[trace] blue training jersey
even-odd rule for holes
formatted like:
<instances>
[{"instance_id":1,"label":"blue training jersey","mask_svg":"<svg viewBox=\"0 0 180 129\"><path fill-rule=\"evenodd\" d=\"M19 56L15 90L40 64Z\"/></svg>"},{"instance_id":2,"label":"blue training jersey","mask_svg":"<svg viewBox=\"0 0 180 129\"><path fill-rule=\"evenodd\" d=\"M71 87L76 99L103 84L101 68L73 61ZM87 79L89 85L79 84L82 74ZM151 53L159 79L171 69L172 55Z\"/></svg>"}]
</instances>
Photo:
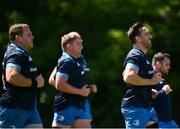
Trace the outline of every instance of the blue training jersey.
<instances>
[{"instance_id":1,"label":"blue training jersey","mask_svg":"<svg viewBox=\"0 0 180 129\"><path fill-rule=\"evenodd\" d=\"M147 85L148 86L139 86L128 84L127 84L126 88L126 92L123 98L121 103L121 107L135 107L146 108L151 107L151 86ZM138 49L134 46L134 48L130 50L130 51L127 56L124 62L124 70L127 64L132 64L138 68L138 75L143 78L146 79L151 79L154 73L154 71L151 63L148 57L142 51Z\"/></svg>"},{"instance_id":2,"label":"blue training jersey","mask_svg":"<svg viewBox=\"0 0 180 129\"><path fill-rule=\"evenodd\" d=\"M58 61L57 67L57 71L56 76L62 76L68 79L67 83L68 82L71 85L77 88L81 88L85 85L88 84L89 76L89 69L83 56L82 55L78 58L77 59L64 52L63 53L63 54ZM58 92L58 93L55 97L54 106L54 110L56 111L61 110L69 106L74 106L80 108L84 108L85 104L86 97L82 97L84 96L70 94L59 91Z\"/></svg>"},{"instance_id":3,"label":"blue training jersey","mask_svg":"<svg viewBox=\"0 0 180 129\"><path fill-rule=\"evenodd\" d=\"M172 111L171 98L170 94L168 94L166 95L165 91L161 90L165 84L166 85L168 84L164 81L162 81L155 87L158 92L159 92L157 98L153 99L153 105L157 114L159 122L160 121L166 121L164 122L171 121L172 119L172 113L171 115Z\"/></svg>"},{"instance_id":4,"label":"blue training jersey","mask_svg":"<svg viewBox=\"0 0 180 129\"><path fill-rule=\"evenodd\" d=\"M38 73L37 70L37 68L34 62L27 52L22 48L18 46L14 43L11 43L8 47L5 53L2 65L3 75L2 73L3 79L3 91L2 95L0 99L0 105L4 107L11 108L34 109L33 108L35 107L36 103L36 94L37 88L33 87L21 87L15 86L7 82L5 76L5 69L8 67L16 67L23 76L30 79L35 79Z\"/></svg>"}]
</instances>

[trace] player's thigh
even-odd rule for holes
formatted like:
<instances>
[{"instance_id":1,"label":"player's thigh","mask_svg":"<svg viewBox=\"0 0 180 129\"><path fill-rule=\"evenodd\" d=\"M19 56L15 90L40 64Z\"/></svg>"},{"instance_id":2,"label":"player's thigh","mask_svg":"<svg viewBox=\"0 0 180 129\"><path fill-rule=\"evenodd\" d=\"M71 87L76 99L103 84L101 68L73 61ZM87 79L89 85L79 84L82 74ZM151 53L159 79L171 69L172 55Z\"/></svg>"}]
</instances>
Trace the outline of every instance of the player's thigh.
<instances>
[{"instance_id":1,"label":"player's thigh","mask_svg":"<svg viewBox=\"0 0 180 129\"><path fill-rule=\"evenodd\" d=\"M124 118L125 120L126 128L145 128L147 123L149 119L149 113L148 115L146 109L140 108L122 108L121 110Z\"/></svg>"},{"instance_id":2,"label":"player's thigh","mask_svg":"<svg viewBox=\"0 0 180 129\"><path fill-rule=\"evenodd\" d=\"M10 127L19 128L23 128L24 126L25 121L28 119L29 111L27 111L15 108L8 108L0 107L1 111L0 112L0 128L12 128Z\"/></svg>"},{"instance_id":3,"label":"player's thigh","mask_svg":"<svg viewBox=\"0 0 180 129\"><path fill-rule=\"evenodd\" d=\"M25 127L32 128L42 128L43 127L42 124L41 119L39 113L35 107L31 112L31 114L25 124Z\"/></svg>"},{"instance_id":4,"label":"player's thigh","mask_svg":"<svg viewBox=\"0 0 180 129\"><path fill-rule=\"evenodd\" d=\"M52 123L52 128L60 128L65 129L63 128L68 129L72 126L66 125L61 125L57 123Z\"/></svg>"},{"instance_id":5,"label":"player's thigh","mask_svg":"<svg viewBox=\"0 0 180 129\"><path fill-rule=\"evenodd\" d=\"M72 127L77 128L91 128L92 114L91 115L90 105L88 101L86 101L85 108L83 109L78 109L77 107L77 115L75 120L72 126Z\"/></svg>"},{"instance_id":6,"label":"player's thigh","mask_svg":"<svg viewBox=\"0 0 180 129\"><path fill-rule=\"evenodd\" d=\"M72 126L72 128L91 128L91 120L83 119L79 119L75 120L75 121Z\"/></svg>"},{"instance_id":7,"label":"player's thigh","mask_svg":"<svg viewBox=\"0 0 180 129\"><path fill-rule=\"evenodd\" d=\"M59 127L63 128L61 127L66 128L64 127L68 128L71 127L71 126L75 120L77 112L77 109L74 107L69 107L63 110L58 111L54 113L54 119L53 117L52 127Z\"/></svg>"}]
</instances>

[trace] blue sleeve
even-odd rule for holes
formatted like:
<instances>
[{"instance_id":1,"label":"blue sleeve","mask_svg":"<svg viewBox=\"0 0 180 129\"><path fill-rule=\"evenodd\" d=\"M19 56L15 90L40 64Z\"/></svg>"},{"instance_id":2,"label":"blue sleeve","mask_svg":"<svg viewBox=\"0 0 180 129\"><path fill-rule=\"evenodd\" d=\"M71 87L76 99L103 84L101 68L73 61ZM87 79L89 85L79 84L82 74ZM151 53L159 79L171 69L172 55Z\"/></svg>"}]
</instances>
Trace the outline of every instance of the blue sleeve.
<instances>
[{"instance_id":1,"label":"blue sleeve","mask_svg":"<svg viewBox=\"0 0 180 129\"><path fill-rule=\"evenodd\" d=\"M6 62L6 68L9 67L15 67L20 71L22 67L23 63L22 59L23 61L23 59L20 55L16 54L9 56Z\"/></svg>"},{"instance_id":2,"label":"blue sleeve","mask_svg":"<svg viewBox=\"0 0 180 129\"><path fill-rule=\"evenodd\" d=\"M70 74L71 75L73 67L73 64L71 60L67 61L60 62L59 64L58 64L56 76L61 77L62 76L66 78L69 78Z\"/></svg>"},{"instance_id":3,"label":"blue sleeve","mask_svg":"<svg viewBox=\"0 0 180 129\"><path fill-rule=\"evenodd\" d=\"M135 64L131 63L127 63L125 69L128 68L133 68L137 70L139 70L139 67Z\"/></svg>"},{"instance_id":4,"label":"blue sleeve","mask_svg":"<svg viewBox=\"0 0 180 129\"><path fill-rule=\"evenodd\" d=\"M20 66L17 64L11 63L7 63L6 66L6 68L14 67L19 71L21 71L21 66Z\"/></svg>"},{"instance_id":5,"label":"blue sleeve","mask_svg":"<svg viewBox=\"0 0 180 129\"><path fill-rule=\"evenodd\" d=\"M63 77L67 79L69 78L69 75L65 73L59 72L57 72L56 75L58 77Z\"/></svg>"},{"instance_id":6,"label":"blue sleeve","mask_svg":"<svg viewBox=\"0 0 180 129\"><path fill-rule=\"evenodd\" d=\"M132 56L127 59L126 66L127 68L127 65L135 68L139 70L139 68L142 66L140 65L142 61L141 62L141 57L137 55L133 56Z\"/></svg>"}]
</instances>

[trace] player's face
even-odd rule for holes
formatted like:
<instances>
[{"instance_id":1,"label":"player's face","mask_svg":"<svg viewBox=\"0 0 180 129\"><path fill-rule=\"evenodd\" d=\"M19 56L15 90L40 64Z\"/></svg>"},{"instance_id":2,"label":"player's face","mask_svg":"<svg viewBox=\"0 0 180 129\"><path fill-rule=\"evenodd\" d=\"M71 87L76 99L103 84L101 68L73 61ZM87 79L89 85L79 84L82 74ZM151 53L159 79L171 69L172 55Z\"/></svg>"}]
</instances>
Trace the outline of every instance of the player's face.
<instances>
[{"instance_id":1,"label":"player's face","mask_svg":"<svg viewBox=\"0 0 180 129\"><path fill-rule=\"evenodd\" d=\"M72 48L75 54L76 53L78 55L80 55L83 48L83 41L81 37L79 37L75 39L72 45Z\"/></svg>"},{"instance_id":2,"label":"player's face","mask_svg":"<svg viewBox=\"0 0 180 129\"><path fill-rule=\"evenodd\" d=\"M23 31L23 35L21 37L21 42L23 46L26 50L28 50L32 48L33 48L33 42L34 36L33 36L31 31L30 28L24 28Z\"/></svg>"},{"instance_id":3,"label":"player's face","mask_svg":"<svg viewBox=\"0 0 180 129\"><path fill-rule=\"evenodd\" d=\"M152 35L151 35L146 27L142 27L144 28L141 28L140 33L141 31L140 36L141 34L141 40L142 44L146 49L151 48L152 45L151 42Z\"/></svg>"},{"instance_id":4,"label":"player's face","mask_svg":"<svg viewBox=\"0 0 180 129\"><path fill-rule=\"evenodd\" d=\"M169 58L165 58L162 62L161 65L160 72L165 75L167 75L171 67L170 66L170 59Z\"/></svg>"}]
</instances>

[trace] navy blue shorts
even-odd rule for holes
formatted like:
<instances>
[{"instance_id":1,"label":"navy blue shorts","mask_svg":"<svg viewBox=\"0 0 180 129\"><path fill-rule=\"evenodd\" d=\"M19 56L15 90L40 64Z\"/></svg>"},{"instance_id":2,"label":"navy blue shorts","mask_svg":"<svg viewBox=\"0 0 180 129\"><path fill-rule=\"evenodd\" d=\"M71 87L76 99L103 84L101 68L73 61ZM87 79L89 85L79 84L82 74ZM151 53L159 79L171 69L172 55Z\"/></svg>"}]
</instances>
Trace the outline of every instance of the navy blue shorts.
<instances>
[{"instance_id":1,"label":"navy blue shorts","mask_svg":"<svg viewBox=\"0 0 180 129\"><path fill-rule=\"evenodd\" d=\"M63 110L61 110L57 112L54 113L54 116L53 123L55 123L59 125L62 125L69 126L73 124L75 120L79 119L86 120L90 120L92 119L92 115L90 109L90 105L89 101L86 101L85 108L86 109L82 109L72 106L71 106Z\"/></svg>"},{"instance_id":2,"label":"navy blue shorts","mask_svg":"<svg viewBox=\"0 0 180 129\"><path fill-rule=\"evenodd\" d=\"M126 128L130 129L133 128L145 128L148 122L149 121L153 121L158 122L157 115L155 112L154 108L122 108L121 110L124 118L125 120Z\"/></svg>"},{"instance_id":3,"label":"navy blue shorts","mask_svg":"<svg viewBox=\"0 0 180 129\"><path fill-rule=\"evenodd\" d=\"M36 108L32 110L25 110L17 108L5 108L0 106L0 128L23 128L29 125L29 126L32 125L41 125L42 127L42 123L40 117L40 116Z\"/></svg>"},{"instance_id":4,"label":"navy blue shorts","mask_svg":"<svg viewBox=\"0 0 180 129\"><path fill-rule=\"evenodd\" d=\"M179 128L179 127L176 123L176 122L172 120L173 121L165 122L160 121L158 122L159 128Z\"/></svg>"}]
</instances>

